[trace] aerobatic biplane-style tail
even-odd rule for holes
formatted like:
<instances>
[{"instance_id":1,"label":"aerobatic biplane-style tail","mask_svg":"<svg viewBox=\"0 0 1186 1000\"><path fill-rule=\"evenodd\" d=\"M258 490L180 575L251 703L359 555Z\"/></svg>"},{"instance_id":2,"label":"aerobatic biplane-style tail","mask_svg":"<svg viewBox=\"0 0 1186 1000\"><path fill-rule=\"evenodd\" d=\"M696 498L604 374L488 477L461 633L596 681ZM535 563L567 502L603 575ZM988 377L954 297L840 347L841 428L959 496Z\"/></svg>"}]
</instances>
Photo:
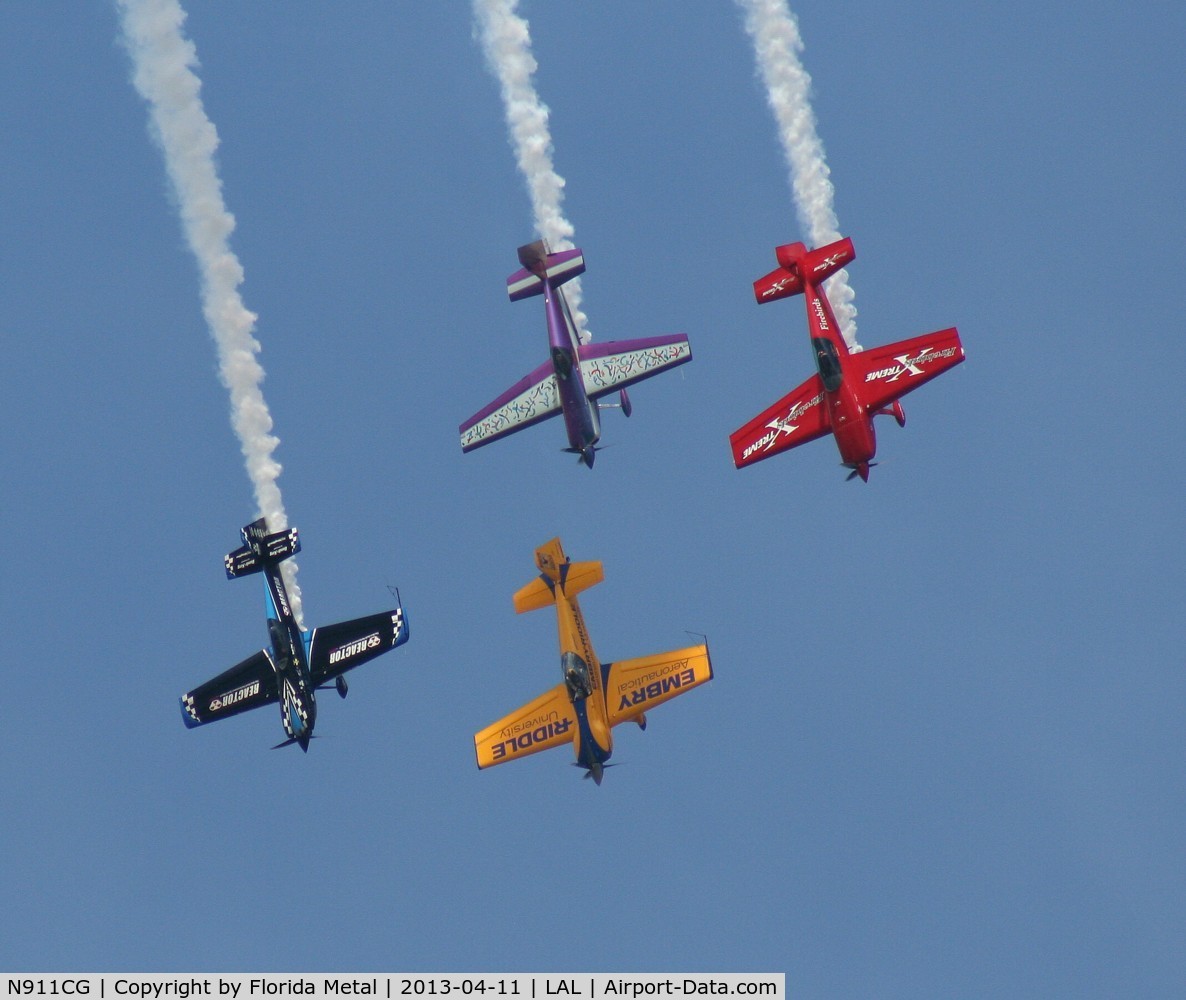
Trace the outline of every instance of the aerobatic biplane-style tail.
<instances>
[{"instance_id":1,"label":"aerobatic biplane-style tail","mask_svg":"<svg viewBox=\"0 0 1186 1000\"><path fill-rule=\"evenodd\" d=\"M804 291L804 277L816 285L855 259L855 252L851 239L845 238L833 243L809 251L803 243L795 243L776 247L776 254L780 267L754 282L755 297L759 304L799 294Z\"/></svg>"},{"instance_id":2,"label":"aerobatic biplane-style tail","mask_svg":"<svg viewBox=\"0 0 1186 1000\"><path fill-rule=\"evenodd\" d=\"M541 575L514 594L514 604L517 614L535 610L555 604L557 587L568 598L603 581L604 577L601 561L571 562L565 554L557 537L536 550L536 561L541 571Z\"/></svg>"},{"instance_id":3,"label":"aerobatic biplane-style tail","mask_svg":"<svg viewBox=\"0 0 1186 1000\"><path fill-rule=\"evenodd\" d=\"M240 530L245 544L224 556L227 578L231 579L259 572L267 565L275 564L293 556L301 550L298 531L292 528L269 534L265 518L261 518Z\"/></svg>"},{"instance_id":4,"label":"aerobatic biplane-style tail","mask_svg":"<svg viewBox=\"0 0 1186 1000\"><path fill-rule=\"evenodd\" d=\"M541 240L518 248L518 257L524 267L507 278L508 294L511 301L516 301L540 294L544 287L544 276L548 278L554 288L585 272L585 265L582 252L579 248L548 254L545 242Z\"/></svg>"}]
</instances>

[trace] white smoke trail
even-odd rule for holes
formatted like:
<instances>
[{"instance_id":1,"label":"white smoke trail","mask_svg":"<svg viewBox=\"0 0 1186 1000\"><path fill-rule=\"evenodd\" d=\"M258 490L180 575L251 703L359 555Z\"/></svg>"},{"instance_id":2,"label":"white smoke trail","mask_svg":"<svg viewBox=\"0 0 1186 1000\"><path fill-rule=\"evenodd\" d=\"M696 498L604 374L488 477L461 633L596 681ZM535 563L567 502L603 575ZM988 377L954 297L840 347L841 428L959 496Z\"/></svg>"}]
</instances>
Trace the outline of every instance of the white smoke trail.
<instances>
[{"instance_id":1,"label":"white smoke trail","mask_svg":"<svg viewBox=\"0 0 1186 1000\"><path fill-rule=\"evenodd\" d=\"M833 203L833 187L810 103L811 80L799 58L803 45L796 20L785 0L736 0L745 13L746 28L753 40L757 61L777 123L786 158L791 171L791 184L800 220L807 232L810 246L819 246L840 239ZM854 295L844 269L827 280L827 292L847 344L857 351Z\"/></svg>"},{"instance_id":2,"label":"white smoke trail","mask_svg":"<svg viewBox=\"0 0 1186 1000\"><path fill-rule=\"evenodd\" d=\"M258 507L273 532L287 528L287 518L276 480L282 468L272 456L279 440L271 434L273 422L260 388L264 373L256 357L261 347L253 336L256 316L246 309L237 290L243 279L243 268L227 243L236 222L225 206L215 164L218 136L202 105L199 80L192 68L198 65L194 44L183 37L185 14L177 0L115 0L121 14L125 43L133 62L135 88L149 104L151 131L162 148L166 167L177 201L185 235L199 265L204 315L217 346L221 377L230 394L232 426L240 441ZM282 566L296 621L303 620L295 563L289 559Z\"/></svg>"},{"instance_id":3,"label":"white smoke trail","mask_svg":"<svg viewBox=\"0 0 1186 1000\"><path fill-rule=\"evenodd\" d=\"M518 0L473 0L477 29L490 68L499 80L508 128L519 166L527 183L537 230L553 251L572 249L574 228L561 211L565 181L554 171L552 159L553 148L548 125L549 110L539 99L532 78L538 65L531 52L531 40L527 22L516 13ZM589 341L585 314L580 310L581 294L580 278L567 283L567 299L582 342Z\"/></svg>"}]
</instances>

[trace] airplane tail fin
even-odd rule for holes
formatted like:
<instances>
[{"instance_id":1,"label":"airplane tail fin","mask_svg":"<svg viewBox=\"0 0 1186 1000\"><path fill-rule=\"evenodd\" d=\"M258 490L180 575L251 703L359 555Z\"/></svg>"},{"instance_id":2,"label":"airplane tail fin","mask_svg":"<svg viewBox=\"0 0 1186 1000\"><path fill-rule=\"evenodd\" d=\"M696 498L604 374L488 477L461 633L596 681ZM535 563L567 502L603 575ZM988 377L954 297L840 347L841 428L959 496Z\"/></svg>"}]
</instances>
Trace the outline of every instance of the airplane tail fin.
<instances>
[{"instance_id":1,"label":"airplane tail fin","mask_svg":"<svg viewBox=\"0 0 1186 1000\"><path fill-rule=\"evenodd\" d=\"M776 247L776 254L780 267L754 282L755 298L759 304L803 293L805 277L811 284L816 285L855 259L855 251L850 238L846 238L809 251L801 242Z\"/></svg>"},{"instance_id":2,"label":"airplane tail fin","mask_svg":"<svg viewBox=\"0 0 1186 1000\"><path fill-rule=\"evenodd\" d=\"M555 604L557 586L565 595L570 597L604 580L603 566L600 561L573 562L568 560L557 537L536 550L536 560L542 574L514 594L514 606L518 614Z\"/></svg>"},{"instance_id":3,"label":"airplane tail fin","mask_svg":"<svg viewBox=\"0 0 1186 1000\"><path fill-rule=\"evenodd\" d=\"M586 271L583 254L579 248L548 254L545 242L541 240L518 248L518 255L522 268L507 278L508 294L511 301L516 301L543 293L545 276L555 288Z\"/></svg>"},{"instance_id":4,"label":"airplane tail fin","mask_svg":"<svg viewBox=\"0 0 1186 1000\"><path fill-rule=\"evenodd\" d=\"M262 571L264 567L284 560L298 553L301 549L298 532L294 528L268 534L266 520L261 518L241 530L245 545L225 555L224 560L228 580Z\"/></svg>"}]
</instances>

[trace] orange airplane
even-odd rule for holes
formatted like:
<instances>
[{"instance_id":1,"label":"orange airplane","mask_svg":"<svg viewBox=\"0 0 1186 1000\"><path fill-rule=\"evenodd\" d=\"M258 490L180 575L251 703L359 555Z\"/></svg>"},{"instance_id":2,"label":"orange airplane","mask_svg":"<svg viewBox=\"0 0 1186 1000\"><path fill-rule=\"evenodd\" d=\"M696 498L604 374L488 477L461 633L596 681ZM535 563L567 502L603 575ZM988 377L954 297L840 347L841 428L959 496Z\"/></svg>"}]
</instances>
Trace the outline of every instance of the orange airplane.
<instances>
[{"instance_id":1,"label":"orange airplane","mask_svg":"<svg viewBox=\"0 0 1186 1000\"><path fill-rule=\"evenodd\" d=\"M593 650L576 594L604 580L602 562L570 562L557 537L536 550L536 561L542 575L513 595L517 614L553 605L557 608L562 682L528 704L474 735L478 768L485 768L567 743L573 743L577 765L599 785L612 752L612 729L623 722L633 722L645 730L647 710L713 678L707 644L602 665Z\"/></svg>"}]
</instances>

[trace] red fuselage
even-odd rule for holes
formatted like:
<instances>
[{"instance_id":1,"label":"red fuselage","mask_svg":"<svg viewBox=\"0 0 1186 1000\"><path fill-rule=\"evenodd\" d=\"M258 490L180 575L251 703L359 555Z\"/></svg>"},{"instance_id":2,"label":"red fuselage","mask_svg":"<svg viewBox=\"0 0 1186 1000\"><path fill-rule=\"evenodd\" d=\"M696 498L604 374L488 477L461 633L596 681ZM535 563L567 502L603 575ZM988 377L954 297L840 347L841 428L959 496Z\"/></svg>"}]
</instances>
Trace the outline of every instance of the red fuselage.
<instances>
[{"instance_id":1,"label":"red fuselage","mask_svg":"<svg viewBox=\"0 0 1186 1000\"><path fill-rule=\"evenodd\" d=\"M833 434L844 465L854 469L863 479L867 477L869 464L876 452L876 439L872 416L861 402L849 370L850 354L827 297L808 277L804 282L804 294L814 359L824 388L826 406Z\"/></svg>"}]
</instances>

